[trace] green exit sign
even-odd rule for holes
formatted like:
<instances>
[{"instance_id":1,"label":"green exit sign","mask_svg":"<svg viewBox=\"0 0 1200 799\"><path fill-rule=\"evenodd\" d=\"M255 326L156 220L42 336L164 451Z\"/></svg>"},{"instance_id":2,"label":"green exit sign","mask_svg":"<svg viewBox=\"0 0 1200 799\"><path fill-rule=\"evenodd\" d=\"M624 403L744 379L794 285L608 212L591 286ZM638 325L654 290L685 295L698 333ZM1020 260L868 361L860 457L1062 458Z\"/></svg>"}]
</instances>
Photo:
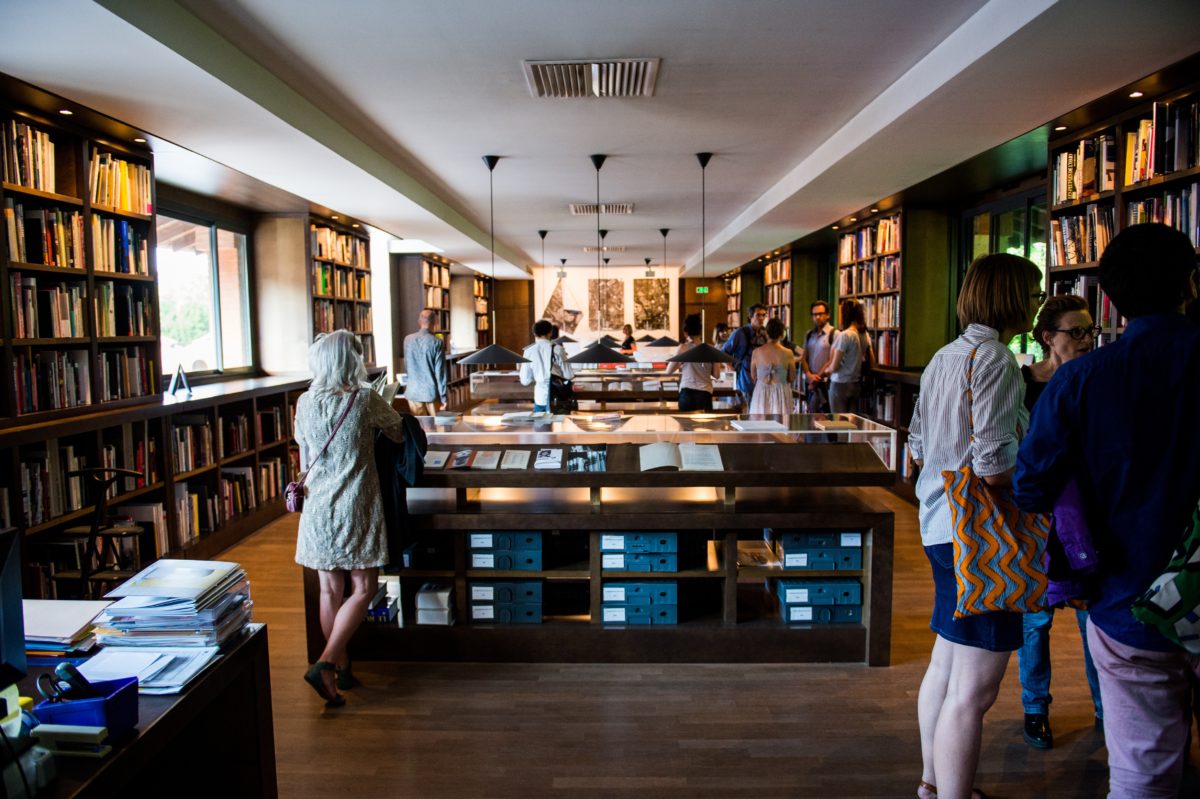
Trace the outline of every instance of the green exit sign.
<instances>
[{"instance_id":1,"label":"green exit sign","mask_svg":"<svg viewBox=\"0 0 1200 799\"><path fill-rule=\"evenodd\" d=\"M695 288L695 293L700 294L707 294L710 289L706 286L699 286Z\"/></svg>"}]
</instances>

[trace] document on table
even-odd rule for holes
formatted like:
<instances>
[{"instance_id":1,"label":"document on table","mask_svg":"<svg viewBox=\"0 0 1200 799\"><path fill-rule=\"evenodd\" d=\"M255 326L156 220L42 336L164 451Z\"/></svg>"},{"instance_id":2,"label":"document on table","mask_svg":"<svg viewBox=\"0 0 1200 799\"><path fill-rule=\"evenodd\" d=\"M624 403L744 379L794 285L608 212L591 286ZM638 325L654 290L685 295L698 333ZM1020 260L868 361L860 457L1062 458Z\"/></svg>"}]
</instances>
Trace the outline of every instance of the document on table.
<instances>
[{"instance_id":1,"label":"document on table","mask_svg":"<svg viewBox=\"0 0 1200 799\"><path fill-rule=\"evenodd\" d=\"M110 680L125 677L137 677L139 692L145 694L171 694L179 692L218 657L219 647L184 647L138 648L132 651L124 647L107 647L95 656L79 666L79 670L89 681Z\"/></svg>"}]
</instances>

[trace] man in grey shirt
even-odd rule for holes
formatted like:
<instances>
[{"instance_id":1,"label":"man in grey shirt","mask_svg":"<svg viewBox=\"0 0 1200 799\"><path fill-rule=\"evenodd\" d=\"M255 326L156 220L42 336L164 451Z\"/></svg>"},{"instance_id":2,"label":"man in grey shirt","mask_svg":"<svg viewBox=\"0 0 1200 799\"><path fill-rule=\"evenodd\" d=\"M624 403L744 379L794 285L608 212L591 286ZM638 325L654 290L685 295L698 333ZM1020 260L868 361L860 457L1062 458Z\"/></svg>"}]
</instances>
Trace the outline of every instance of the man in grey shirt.
<instances>
[{"instance_id":1,"label":"man in grey shirt","mask_svg":"<svg viewBox=\"0 0 1200 799\"><path fill-rule=\"evenodd\" d=\"M807 408L808 413L828 413L830 409L828 393L829 383L819 374L830 358L835 329L830 322L829 304L823 300L817 300L811 304L810 309L813 322L813 326L805 336L801 353L801 365L805 379Z\"/></svg>"},{"instance_id":2,"label":"man in grey shirt","mask_svg":"<svg viewBox=\"0 0 1200 799\"><path fill-rule=\"evenodd\" d=\"M447 391L447 371L443 340L434 335L438 327L438 314L433 310L423 309L418 318L419 330L405 337L403 347L407 379L404 396L413 414L419 416L433 416L446 404Z\"/></svg>"}]
</instances>

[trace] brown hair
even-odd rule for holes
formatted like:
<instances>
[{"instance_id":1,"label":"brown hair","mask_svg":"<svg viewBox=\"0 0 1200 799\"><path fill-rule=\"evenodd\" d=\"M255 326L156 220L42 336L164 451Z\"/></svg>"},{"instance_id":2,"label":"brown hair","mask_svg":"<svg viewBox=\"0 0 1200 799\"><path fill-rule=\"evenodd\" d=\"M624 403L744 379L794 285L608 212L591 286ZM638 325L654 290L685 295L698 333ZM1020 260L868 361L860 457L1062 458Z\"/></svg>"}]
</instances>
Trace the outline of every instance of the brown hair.
<instances>
[{"instance_id":1,"label":"brown hair","mask_svg":"<svg viewBox=\"0 0 1200 799\"><path fill-rule=\"evenodd\" d=\"M767 335L770 340L778 340L782 338L786 332L786 328L782 321L777 318L772 318L767 321L765 328Z\"/></svg>"},{"instance_id":2,"label":"brown hair","mask_svg":"<svg viewBox=\"0 0 1200 799\"><path fill-rule=\"evenodd\" d=\"M1028 323L1029 300L1040 289L1041 273L1038 267L1026 258L1006 253L996 253L979 257L970 265L960 290L956 308L959 323L964 328L971 324L982 324L999 331L1016 328L1023 331Z\"/></svg>"},{"instance_id":3,"label":"brown hair","mask_svg":"<svg viewBox=\"0 0 1200 799\"><path fill-rule=\"evenodd\" d=\"M1066 294L1049 298L1038 313L1035 325L1032 331L1032 337L1041 348L1044 356L1049 353L1049 347L1045 339L1045 334L1057 330L1063 316L1071 312L1089 311L1086 300L1076 295Z\"/></svg>"},{"instance_id":4,"label":"brown hair","mask_svg":"<svg viewBox=\"0 0 1200 799\"><path fill-rule=\"evenodd\" d=\"M840 315L841 329L844 330L849 328L851 324L856 324L857 328L860 332L865 331L866 326L864 309L862 303L855 299L851 298L846 298L841 301L840 306Z\"/></svg>"}]
</instances>

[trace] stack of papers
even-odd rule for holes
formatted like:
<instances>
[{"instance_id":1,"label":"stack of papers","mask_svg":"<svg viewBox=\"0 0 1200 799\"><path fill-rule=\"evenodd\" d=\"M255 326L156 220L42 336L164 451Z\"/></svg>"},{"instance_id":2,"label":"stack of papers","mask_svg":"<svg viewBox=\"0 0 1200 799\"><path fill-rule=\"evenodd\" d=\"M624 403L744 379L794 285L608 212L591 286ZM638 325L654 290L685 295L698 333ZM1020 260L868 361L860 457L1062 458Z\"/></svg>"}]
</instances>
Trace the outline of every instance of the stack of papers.
<instances>
[{"instance_id":1,"label":"stack of papers","mask_svg":"<svg viewBox=\"0 0 1200 799\"><path fill-rule=\"evenodd\" d=\"M75 651L88 651L95 643L93 632L93 619L110 605L108 601L22 599L25 636L25 646L27 654L62 656Z\"/></svg>"},{"instance_id":2,"label":"stack of papers","mask_svg":"<svg viewBox=\"0 0 1200 799\"><path fill-rule=\"evenodd\" d=\"M788 427L779 421L769 420L749 420L739 419L730 421L730 426L737 430L750 432L787 431Z\"/></svg>"},{"instance_id":3,"label":"stack of papers","mask_svg":"<svg viewBox=\"0 0 1200 799\"><path fill-rule=\"evenodd\" d=\"M243 569L237 563L164 559L156 562L105 596L118 599L96 618L96 634L98 642L106 646L159 647L218 647L249 624L253 606L249 582Z\"/></svg>"},{"instance_id":4,"label":"stack of papers","mask_svg":"<svg viewBox=\"0 0 1200 799\"><path fill-rule=\"evenodd\" d=\"M216 646L196 648L164 648L130 649L121 647L107 648L79 666L79 671L91 682L132 677L138 677L138 692L145 694L178 694L184 687L217 659L220 650Z\"/></svg>"}]
</instances>

